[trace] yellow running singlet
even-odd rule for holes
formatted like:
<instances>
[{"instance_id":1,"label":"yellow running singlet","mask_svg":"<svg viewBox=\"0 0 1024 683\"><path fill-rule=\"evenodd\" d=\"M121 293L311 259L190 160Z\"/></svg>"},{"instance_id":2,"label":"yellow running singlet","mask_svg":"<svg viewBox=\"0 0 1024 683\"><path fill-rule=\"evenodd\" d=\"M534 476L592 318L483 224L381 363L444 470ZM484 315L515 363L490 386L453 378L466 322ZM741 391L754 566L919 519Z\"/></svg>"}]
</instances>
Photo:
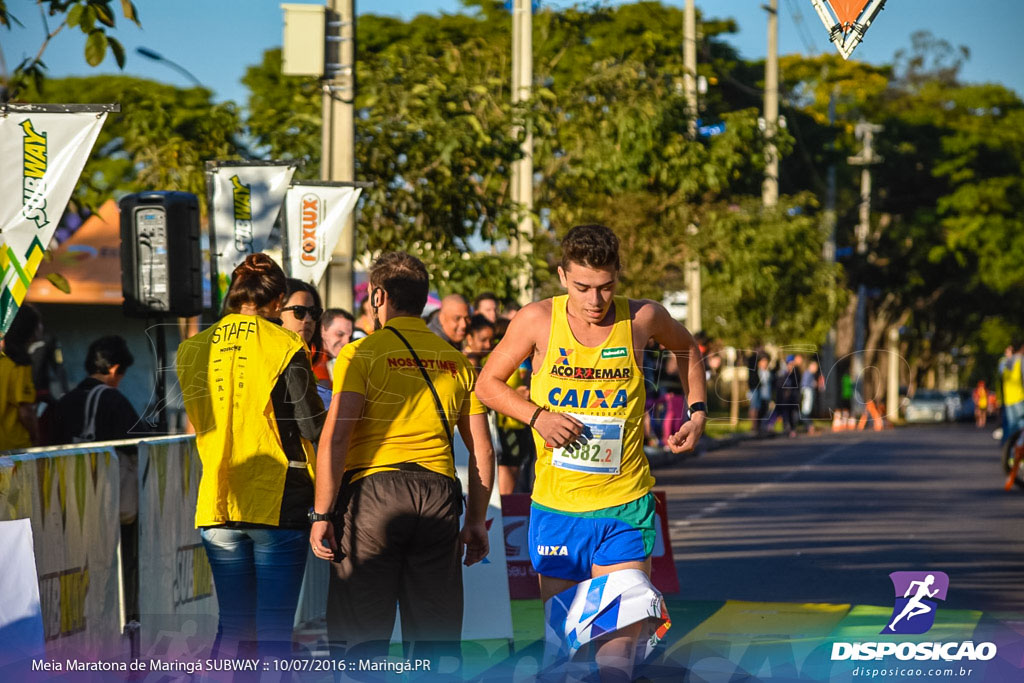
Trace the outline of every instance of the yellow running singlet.
<instances>
[{"instance_id":1,"label":"yellow running singlet","mask_svg":"<svg viewBox=\"0 0 1024 683\"><path fill-rule=\"evenodd\" d=\"M635 357L628 298L614 297L615 321L608 339L597 347L586 347L576 340L568 324L566 308L568 297L564 295L552 298L550 338L543 362L534 372L531 388L531 401L554 412L571 413L587 425L588 443L577 449L553 449L534 431L537 450L536 479L532 500L543 506L566 512L588 512L631 502L647 494L654 484L643 448L643 417L646 397L642 372Z\"/></svg>"}]
</instances>

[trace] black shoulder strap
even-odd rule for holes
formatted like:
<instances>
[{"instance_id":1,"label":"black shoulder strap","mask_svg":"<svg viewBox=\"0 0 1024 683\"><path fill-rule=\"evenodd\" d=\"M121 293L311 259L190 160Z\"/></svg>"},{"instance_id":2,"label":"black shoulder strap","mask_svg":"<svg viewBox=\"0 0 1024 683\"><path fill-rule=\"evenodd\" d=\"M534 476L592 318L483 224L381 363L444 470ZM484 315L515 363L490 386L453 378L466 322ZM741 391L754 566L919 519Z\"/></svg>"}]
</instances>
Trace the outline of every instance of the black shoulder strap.
<instances>
[{"instance_id":1,"label":"black shoulder strap","mask_svg":"<svg viewBox=\"0 0 1024 683\"><path fill-rule=\"evenodd\" d=\"M386 325L384 328L394 333L402 342L407 348L411 354L413 359L420 371L433 396L437 412L441 420L454 458L454 444L452 431L444 408L437 391L422 362L413 348L402 334L396 329Z\"/></svg>"}]
</instances>

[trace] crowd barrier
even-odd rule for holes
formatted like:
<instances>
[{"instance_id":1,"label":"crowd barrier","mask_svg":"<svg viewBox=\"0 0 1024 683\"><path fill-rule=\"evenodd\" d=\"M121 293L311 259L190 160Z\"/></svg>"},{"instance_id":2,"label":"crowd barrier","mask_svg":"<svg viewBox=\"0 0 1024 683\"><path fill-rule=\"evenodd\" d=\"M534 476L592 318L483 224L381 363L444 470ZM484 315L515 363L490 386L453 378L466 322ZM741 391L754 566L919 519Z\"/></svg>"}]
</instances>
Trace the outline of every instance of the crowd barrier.
<instances>
[{"instance_id":1,"label":"crowd barrier","mask_svg":"<svg viewBox=\"0 0 1024 683\"><path fill-rule=\"evenodd\" d=\"M22 454L0 457L0 521L30 518L47 657L76 653L88 657L128 655L130 643L124 636L123 582L120 569L120 478L117 448L136 448L138 455L138 518L139 626L135 654L145 657L185 656L197 653L216 631L217 607L213 575L194 520L201 467L193 435L120 441L66 449L34 449ZM500 498L495 490L487 513L490 553L485 561L463 569L465 596L464 640L513 638ZM323 624L330 564L309 554L295 626L312 629ZM468 452L460 439L456 439L456 466L466 492Z\"/></svg>"},{"instance_id":2,"label":"crowd barrier","mask_svg":"<svg viewBox=\"0 0 1024 683\"><path fill-rule=\"evenodd\" d=\"M109 658L127 654L127 644L122 635L121 581L119 559L120 530L119 519L119 458L110 445L97 445L65 449L34 449L24 453L0 457L0 521L30 520L35 569L38 582L39 613L34 618L41 621L46 656L51 659L72 657L91 658ZM0 555L7 566L0 568L4 573L24 571L24 557L6 547Z\"/></svg>"}]
</instances>

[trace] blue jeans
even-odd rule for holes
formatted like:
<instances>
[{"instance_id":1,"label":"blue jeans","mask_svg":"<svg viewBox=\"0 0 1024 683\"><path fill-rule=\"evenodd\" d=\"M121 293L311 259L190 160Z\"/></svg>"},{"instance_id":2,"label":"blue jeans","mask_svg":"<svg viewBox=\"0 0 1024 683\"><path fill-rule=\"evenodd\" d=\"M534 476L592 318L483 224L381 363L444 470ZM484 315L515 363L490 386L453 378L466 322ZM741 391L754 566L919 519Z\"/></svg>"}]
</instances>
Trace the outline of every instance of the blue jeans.
<instances>
[{"instance_id":1,"label":"blue jeans","mask_svg":"<svg viewBox=\"0 0 1024 683\"><path fill-rule=\"evenodd\" d=\"M219 624L212 655L245 657L256 656L286 657L290 655L294 620L308 551L308 531L290 529L209 527L201 529L201 535L211 567L219 605Z\"/></svg>"}]
</instances>

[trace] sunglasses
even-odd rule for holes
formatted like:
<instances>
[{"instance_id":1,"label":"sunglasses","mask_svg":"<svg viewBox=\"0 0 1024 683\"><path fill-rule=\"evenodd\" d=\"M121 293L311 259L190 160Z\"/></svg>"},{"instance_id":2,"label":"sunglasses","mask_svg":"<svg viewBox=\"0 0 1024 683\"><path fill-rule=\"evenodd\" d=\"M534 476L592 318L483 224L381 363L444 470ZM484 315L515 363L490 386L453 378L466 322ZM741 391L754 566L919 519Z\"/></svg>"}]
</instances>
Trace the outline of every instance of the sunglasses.
<instances>
[{"instance_id":1,"label":"sunglasses","mask_svg":"<svg viewBox=\"0 0 1024 683\"><path fill-rule=\"evenodd\" d=\"M302 320L311 315L314 321L319 319L323 313L322 309L314 307L299 305L293 305L281 309L282 311L292 311L296 319Z\"/></svg>"}]
</instances>

